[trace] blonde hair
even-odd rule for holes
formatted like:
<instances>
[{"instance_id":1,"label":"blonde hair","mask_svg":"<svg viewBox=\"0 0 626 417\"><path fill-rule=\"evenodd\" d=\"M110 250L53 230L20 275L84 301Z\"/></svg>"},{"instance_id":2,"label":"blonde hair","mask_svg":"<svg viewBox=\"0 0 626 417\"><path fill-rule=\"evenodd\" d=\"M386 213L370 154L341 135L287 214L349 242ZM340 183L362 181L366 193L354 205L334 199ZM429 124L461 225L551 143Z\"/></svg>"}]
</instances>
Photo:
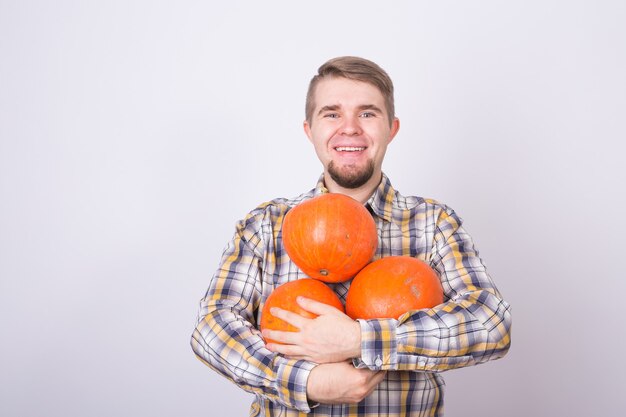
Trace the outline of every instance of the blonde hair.
<instances>
[{"instance_id":1,"label":"blonde hair","mask_svg":"<svg viewBox=\"0 0 626 417\"><path fill-rule=\"evenodd\" d=\"M340 77L363 82L373 85L380 91L384 98L387 113L388 114L390 126L395 117L394 94L394 89L392 81L388 74L380 67L375 63L364 58L349 56L344 56L331 59L318 68L318 73L311 79L307 93L305 108L305 116L308 123L311 124L313 112L315 107L314 98L315 90L318 83L325 78Z\"/></svg>"}]
</instances>

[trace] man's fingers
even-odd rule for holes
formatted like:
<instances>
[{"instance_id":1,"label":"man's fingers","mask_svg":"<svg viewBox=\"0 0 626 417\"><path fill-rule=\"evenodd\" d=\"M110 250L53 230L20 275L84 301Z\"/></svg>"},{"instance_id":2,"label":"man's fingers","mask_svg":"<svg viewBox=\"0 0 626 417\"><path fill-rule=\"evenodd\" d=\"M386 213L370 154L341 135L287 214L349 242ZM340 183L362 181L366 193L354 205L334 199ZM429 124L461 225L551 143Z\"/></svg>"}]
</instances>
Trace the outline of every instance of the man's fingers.
<instances>
[{"instance_id":1,"label":"man's fingers","mask_svg":"<svg viewBox=\"0 0 626 417\"><path fill-rule=\"evenodd\" d=\"M281 343L282 344L287 344L291 345L293 344L297 344L298 340L298 332L293 332L276 330L264 329L262 332L263 338L273 340Z\"/></svg>"},{"instance_id":2,"label":"man's fingers","mask_svg":"<svg viewBox=\"0 0 626 417\"><path fill-rule=\"evenodd\" d=\"M288 358L298 360L303 359L313 361L313 359L306 350L305 350L300 346L296 344L288 344L293 338L294 332L266 331L262 332L264 336L280 343L271 342L266 344L267 349L273 352L281 354Z\"/></svg>"},{"instance_id":3,"label":"man's fingers","mask_svg":"<svg viewBox=\"0 0 626 417\"><path fill-rule=\"evenodd\" d=\"M291 358L298 359L302 357L300 350L297 346L278 343L269 343L265 346L273 352L279 353Z\"/></svg>"},{"instance_id":4,"label":"man's fingers","mask_svg":"<svg viewBox=\"0 0 626 417\"><path fill-rule=\"evenodd\" d=\"M328 404L333 404L356 403L361 401L368 395L375 390L377 385L384 379L387 371L372 371L368 369L357 369L348 361L322 364L318 365L311 372L307 384L307 394L310 400Z\"/></svg>"},{"instance_id":5,"label":"man's fingers","mask_svg":"<svg viewBox=\"0 0 626 417\"><path fill-rule=\"evenodd\" d=\"M298 296L296 300L299 305L304 309L314 314L319 315L326 314L330 315L343 314L340 310L327 304L302 296Z\"/></svg>"},{"instance_id":6,"label":"man's fingers","mask_svg":"<svg viewBox=\"0 0 626 417\"><path fill-rule=\"evenodd\" d=\"M384 379L387 372L388 371L378 371L374 376L372 380L372 383L374 388Z\"/></svg>"},{"instance_id":7,"label":"man's fingers","mask_svg":"<svg viewBox=\"0 0 626 417\"><path fill-rule=\"evenodd\" d=\"M300 295L297 299L298 304L304 309L318 316L323 314L328 315L340 315L345 314L336 308L318 301L301 296ZM273 307L270 311L272 315L300 329L311 319L304 317L299 314L277 307Z\"/></svg>"},{"instance_id":8,"label":"man's fingers","mask_svg":"<svg viewBox=\"0 0 626 417\"><path fill-rule=\"evenodd\" d=\"M282 320L298 328L298 329L302 328L305 323L308 319L296 313L276 307L272 307L270 311L273 316Z\"/></svg>"}]
</instances>

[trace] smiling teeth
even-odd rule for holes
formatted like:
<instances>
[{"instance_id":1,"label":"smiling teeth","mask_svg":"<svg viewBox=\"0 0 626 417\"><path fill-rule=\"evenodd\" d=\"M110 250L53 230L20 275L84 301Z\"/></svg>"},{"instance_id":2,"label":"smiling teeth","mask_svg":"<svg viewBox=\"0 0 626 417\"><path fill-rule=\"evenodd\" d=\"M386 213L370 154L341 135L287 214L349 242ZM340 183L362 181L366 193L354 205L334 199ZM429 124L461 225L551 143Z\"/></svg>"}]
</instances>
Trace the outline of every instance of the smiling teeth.
<instances>
[{"instance_id":1,"label":"smiling teeth","mask_svg":"<svg viewBox=\"0 0 626 417\"><path fill-rule=\"evenodd\" d=\"M339 151L343 151L352 152L361 151L365 149L364 147L337 147L336 150Z\"/></svg>"}]
</instances>

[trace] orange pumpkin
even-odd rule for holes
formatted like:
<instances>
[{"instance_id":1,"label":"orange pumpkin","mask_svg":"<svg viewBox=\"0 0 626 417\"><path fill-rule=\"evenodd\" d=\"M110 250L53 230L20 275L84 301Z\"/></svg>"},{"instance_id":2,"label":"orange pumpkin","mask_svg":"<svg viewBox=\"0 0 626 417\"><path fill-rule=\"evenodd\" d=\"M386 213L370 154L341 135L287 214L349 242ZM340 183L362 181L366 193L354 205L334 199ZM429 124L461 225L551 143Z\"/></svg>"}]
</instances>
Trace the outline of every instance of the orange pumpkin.
<instances>
[{"instance_id":1,"label":"orange pumpkin","mask_svg":"<svg viewBox=\"0 0 626 417\"><path fill-rule=\"evenodd\" d=\"M307 318L314 318L318 316L301 308L296 301L297 296L303 296L332 306L343 312L345 311L342 302L332 289L322 282L311 278L303 278L295 281L285 283L275 288L273 292L269 295L263 307L260 324L260 329L268 329L297 332L299 329L282 320L277 318L270 313L271 307L278 307L298 314ZM267 342L279 343L268 338Z\"/></svg>"},{"instance_id":2,"label":"orange pumpkin","mask_svg":"<svg viewBox=\"0 0 626 417\"><path fill-rule=\"evenodd\" d=\"M443 291L438 275L429 265L415 258L407 256L392 256L382 258L371 263L362 270L353 280L346 297L346 314L355 319L393 318L397 319L403 314L411 310L433 307L442 303L444 298Z\"/></svg>"},{"instance_id":3,"label":"orange pumpkin","mask_svg":"<svg viewBox=\"0 0 626 417\"><path fill-rule=\"evenodd\" d=\"M346 281L356 275L372 258L377 248L378 240L374 219L363 205L349 196L335 193L326 193L303 202L290 210L285 217L282 229L282 237L285 249L292 261L309 277L332 283Z\"/></svg>"}]
</instances>

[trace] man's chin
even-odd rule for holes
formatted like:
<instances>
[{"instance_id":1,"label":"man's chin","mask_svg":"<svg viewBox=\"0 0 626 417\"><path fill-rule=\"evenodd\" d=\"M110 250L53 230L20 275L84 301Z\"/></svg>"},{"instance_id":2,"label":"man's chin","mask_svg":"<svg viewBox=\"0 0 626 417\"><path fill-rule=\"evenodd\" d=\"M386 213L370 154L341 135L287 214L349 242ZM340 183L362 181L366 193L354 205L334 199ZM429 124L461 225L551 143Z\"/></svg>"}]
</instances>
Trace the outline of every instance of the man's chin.
<instances>
[{"instance_id":1,"label":"man's chin","mask_svg":"<svg viewBox=\"0 0 626 417\"><path fill-rule=\"evenodd\" d=\"M342 170L337 169L331 161L328 168L328 172L332 180L338 185L343 188L350 189L355 189L364 185L372 178L374 170L373 162L367 165L367 166L359 170L354 169L350 169L350 167L346 167Z\"/></svg>"}]
</instances>

